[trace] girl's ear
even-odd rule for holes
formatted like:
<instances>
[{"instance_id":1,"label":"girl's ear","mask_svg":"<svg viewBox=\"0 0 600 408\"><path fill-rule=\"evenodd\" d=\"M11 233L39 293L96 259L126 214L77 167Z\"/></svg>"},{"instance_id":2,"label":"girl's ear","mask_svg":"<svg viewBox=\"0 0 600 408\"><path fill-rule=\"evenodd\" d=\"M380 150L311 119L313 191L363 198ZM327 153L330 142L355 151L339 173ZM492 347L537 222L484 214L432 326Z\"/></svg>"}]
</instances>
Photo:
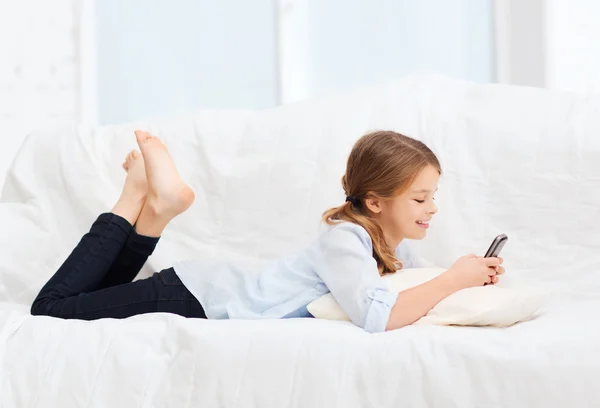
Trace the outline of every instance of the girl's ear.
<instances>
[{"instance_id":1,"label":"girl's ear","mask_svg":"<svg viewBox=\"0 0 600 408\"><path fill-rule=\"evenodd\" d=\"M378 214L382 211L381 204L381 200L380 200L369 193L366 197L365 200L365 205L369 211L373 213Z\"/></svg>"}]
</instances>

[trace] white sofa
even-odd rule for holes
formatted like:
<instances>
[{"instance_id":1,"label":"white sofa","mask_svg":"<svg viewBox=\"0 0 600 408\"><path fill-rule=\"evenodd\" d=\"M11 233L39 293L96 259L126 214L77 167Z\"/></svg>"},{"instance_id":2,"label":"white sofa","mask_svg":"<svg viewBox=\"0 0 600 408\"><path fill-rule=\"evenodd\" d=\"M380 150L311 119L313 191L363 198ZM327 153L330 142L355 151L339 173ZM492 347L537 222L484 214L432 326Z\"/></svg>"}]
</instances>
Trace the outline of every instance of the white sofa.
<instances>
[{"instance_id":1,"label":"white sofa","mask_svg":"<svg viewBox=\"0 0 600 408\"><path fill-rule=\"evenodd\" d=\"M434 75L415 75L375 86L270 110L254 111L200 111L193 114L92 129L75 127L30 134L9 171L0 203L0 405L8 407L381 407L600 407L600 209L600 96L553 92L539 89L468 83ZM364 133L376 129L392 129L423 140L438 154L444 171L437 196L440 209L425 240L411 243L423 258L447 267L459 256L472 252L482 254L496 234L505 233L510 237L504 251L506 274L503 285L535 284L552 295L548 304L535 319L505 329L465 327L413 326L387 333L369 334L350 323L308 319L245 321L207 321L160 314L88 322L29 316L29 303L101 211L109 210L119 194L124 175L120 165L128 150L135 147L134 128L148 129L165 140L182 173L196 192L197 200L189 211L172 222L140 276L167 267L175 260L209 256L231 256L257 263L300 247L315 236L322 211L344 201L339 181L352 143Z\"/></svg>"}]
</instances>

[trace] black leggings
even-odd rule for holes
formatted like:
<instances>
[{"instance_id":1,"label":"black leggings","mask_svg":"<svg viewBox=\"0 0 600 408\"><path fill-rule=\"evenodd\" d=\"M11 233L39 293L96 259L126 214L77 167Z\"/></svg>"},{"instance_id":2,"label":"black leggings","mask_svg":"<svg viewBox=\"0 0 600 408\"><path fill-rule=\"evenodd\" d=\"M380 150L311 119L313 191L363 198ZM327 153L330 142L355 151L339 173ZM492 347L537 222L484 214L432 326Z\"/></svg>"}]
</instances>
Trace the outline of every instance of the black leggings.
<instances>
[{"instance_id":1,"label":"black leggings","mask_svg":"<svg viewBox=\"0 0 600 408\"><path fill-rule=\"evenodd\" d=\"M132 282L154 249L159 239L138 235L128 221L117 215L110 213L100 215L67 259L41 290L31 306L31 314L52 316L60 318L90 320L105 318L123 318L144 313L163 312L173 313L186 317L206 318L203 308L178 278L173 268L163 270L146 279Z\"/></svg>"}]
</instances>

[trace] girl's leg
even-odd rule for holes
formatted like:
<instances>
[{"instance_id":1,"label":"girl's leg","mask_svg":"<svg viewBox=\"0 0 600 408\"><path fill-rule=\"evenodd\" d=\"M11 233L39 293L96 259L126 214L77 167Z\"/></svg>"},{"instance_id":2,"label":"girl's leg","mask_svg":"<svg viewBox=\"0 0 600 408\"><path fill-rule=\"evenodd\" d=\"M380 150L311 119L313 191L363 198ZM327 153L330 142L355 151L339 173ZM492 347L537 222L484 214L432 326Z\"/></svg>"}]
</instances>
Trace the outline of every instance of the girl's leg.
<instances>
[{"instance_id":1,"label":"girl's leg","mask_svg":"<svg viewBox=\"0 0 600 408\"><path fill-rule=\"evenodd\" d=\"M97 289L102 289L131 282L133 281L149 257L153 252L160 238L148 237L137 234L133 227L131 227L128 238L103 279L99 284Z\"/></svg>"},{"instance_id":2,"label":"girl's leg","mask_svg":"<svg viewBox=\"0 0 600 408\"><path fill-rule=\"evenodd\" d=\"M140 152L134 150L128 154L123 165L128 174L124 189L120 199L112 210L113 214L120 214L129 225L123 223L123 227L128 229L128 237L102 280L95 289L101 289L133 281L156 246L158 238L141 236L135 233L133 226L136 222L145 201L148 189L143 158Z\"/></svg>"},{"instance_id":3,"label":"girl's leg","mask_svg":"<svg viewBox=\"0 0 600 408\"><path fill-rule=\"evenodd\" d=\"M44 286L33 303L33 307L44 300L65 298L82 293L94 291L98 289L129 239L133 228L129 221L124 217L134 218L135 207L138 198L131 197L130 206L125 206L126 200L122 196L120 200L121 208L128 211L117 211L110 213L101 214L91 227L89 232L83 236L73 251L52 277Z\"/></svg>"},{"instance_id":4,"label":"girl's leg","mask_svg":"<svg viewBox=\"0 0 600 408\"><path fill-rule=\"evenodd\" d=\"M100 215L93 224L89 232L85 234L69 256L57 271L43 287L33 303L32 310L38 307L40 303L55 299L60 299L96 290L99 285L128 238L131 227L128 221L118 215L110 213Z\"/></svg>"},{"instance_id":5,"label":"girl's leg","mask_svg":"<svg viewBox=\"0 0 600 408\"><path fill-rule=\"evenodd\" d=\"M131 152L126 161L128 173L122 193L111 213L101 214L93 224L89 232L85 234L70 255L41 290L33 304L32 309L44 299L61 299L81 293L94 291L98 288L123 248L143 207L147 191L144 166L141 154Z\"/></svg>"},{"instance_id":6,"label":"girl's leg","mask_svg":"<svg viewBox=\"0 0 600 408\"><path fill-rule=\"evenodd\" d=\"M136 315L157 312L172 313L191 318L206 318L205 312L200 304L181 282L171 267L158 273L154 273L152 277L87 293L82 293L72 296L59 299L44 299L40 302L34 304L31 311L33 315L44 315L67 319L93 320L103 318L125 318Z\"/></svg>"},{"instance_id":7,"label":"girl's leg","mask_svg":"<svg viewBox=\"0 0 600 408\"><path fill-rule=\"evenodd\" d=\"M127 220L131 227L136 223L145 202L148 190L148 186L146 176L144 159L140 152L133 150L128 154L122 167L127 171L127 175L124 187L120 197L111 212L120 216Z\"/></svg>"},{"instance_id":8,"label":"girl's leg","mask_svg":"<svg viewBox=\"0 0 600 408\"><path fill-rule=\"evenodd\" d=\"M144 132L136 131L136 136L142 153L145 172L148 178L146 187L145 176L140 176L139 164L136 171L130 168L122 195L112 213L102 217L82 239L71 255L42 289L32 306L32 313L40 314L44 310L50 310L54 304L62 304L62 300L97 290L101 285L105 287L123 280L128 280L130 276L117 278L114 273L104 282L108 272L123 248L132 230L131 225L136 224L137 234L157 240L169 221L190 206L195 195L180 177L164 145L156 138ZM129 272L134 278L139 269L131 268Z\"/></svg>"},{"instance_id":9,"label":"girl's leg","mask_svg":"<svg viewBox=\"0 0 600 408\"><path fill-rule=\"evenodd\" d=\"M153 251L163 230L171 220L190 206L194 199L194 195L190 188L183 182L165 146L156 138L145 132L136 131L136 137L142 153L144 166L143 180L148 182L143 187L148 193L138 218L129 238L99 288L104 288L132 281ZM132 165L126 166L127 160L124 166L130 173Z\"/></svg>"}]
</instances>

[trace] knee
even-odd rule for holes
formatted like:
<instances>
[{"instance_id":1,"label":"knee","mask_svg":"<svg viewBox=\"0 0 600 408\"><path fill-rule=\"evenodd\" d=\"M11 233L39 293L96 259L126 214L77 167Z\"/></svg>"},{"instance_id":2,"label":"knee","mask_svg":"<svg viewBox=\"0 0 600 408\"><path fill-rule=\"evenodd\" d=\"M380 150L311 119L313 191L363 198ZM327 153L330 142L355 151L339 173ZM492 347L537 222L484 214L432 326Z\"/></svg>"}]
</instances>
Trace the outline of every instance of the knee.
<instances>
[{"instance_id":1,"label":"knee","mask_svg":"<svg viewBox=\"0 0 600 408\"><path fill-rule=\"evenodd\" d=\"M36 316L50 316L50 312L49 301L45 299L36 298L32 304L30 311L31 315Z\"/></svg>"}]
</instances>

